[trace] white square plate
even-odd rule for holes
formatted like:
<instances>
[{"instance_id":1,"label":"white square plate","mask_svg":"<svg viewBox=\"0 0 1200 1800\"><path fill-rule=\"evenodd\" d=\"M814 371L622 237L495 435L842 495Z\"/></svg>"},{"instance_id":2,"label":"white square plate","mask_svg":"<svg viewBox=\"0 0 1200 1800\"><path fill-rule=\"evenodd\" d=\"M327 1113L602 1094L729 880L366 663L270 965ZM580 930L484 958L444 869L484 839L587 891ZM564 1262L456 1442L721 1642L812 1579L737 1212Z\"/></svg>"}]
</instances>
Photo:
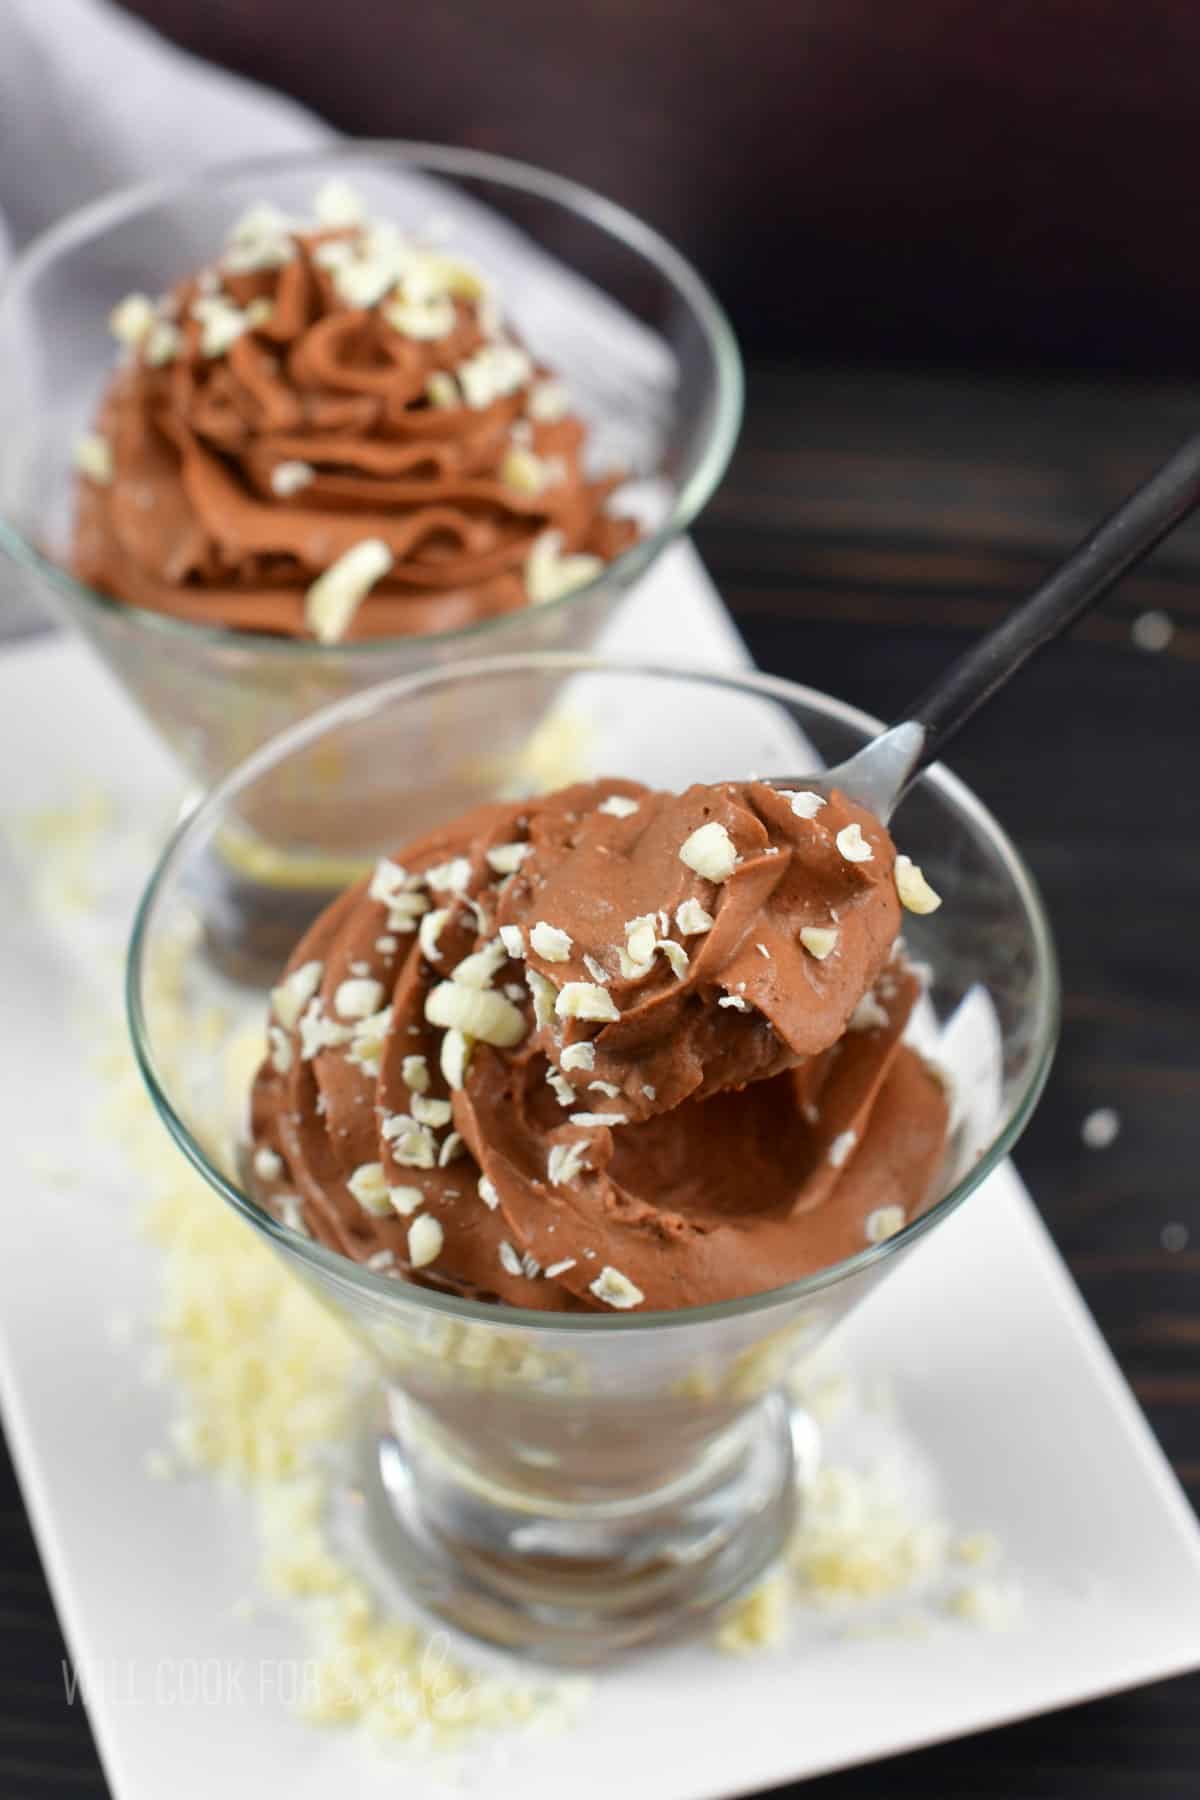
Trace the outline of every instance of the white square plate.
<instances>
[{"instance_id":1,"label":"white square plate","mask_svg":"<svg viewBox=\"0 0 1200 1800\"><path fill-rule=\"evenodd\" d=\"M1001 1634L948 1624L920 1640L846 1637L811 1619L780 1650L727 1660L702 1643L641 1659L603 1678L568 1736L502 1741L506 1772L529 1800L606 1800L617 1780L625 1800L698 1800L752 1790L961 1735L1200 1664L1200 1529L1015 1173L1003 1168L868 1303L842 1332L838 1348L852 1363L890 1376L901 1412L935 1470L947 1515L995 1531L1020 1579L1025 1605L1015 1626ZM137 1239L118 1160L69 1187L36 1172L46 1152L76 1157L96 1082L66 1020L93 984L86 914L51 924L28 902L29 862L21 851L0 859L0 978L8 1053L0 1095L1 1141L21 1152L10 1165L0 1275L0 1398L31 1514L116 1800L205 1800L287 1793L289 1800L444 1792L436 1765L386 1756L354 1736L305 1726L288 1711L279 1673L300 1651L285 1618L234 1619L230 1604L252 1585L255 1552L248 1505L202 1479L170 1485L145 1479L145 1451L163 1440L168 1397L139 1381L130 1349L111 1340L114 1313L146 1314L154 1295L154 1253ZM82 646L56 641L0 654L0 755L14 812L66 802L89 780L113 790L155 827L167 814L174 781L156 744ZM735 666L746 656L689 548L676 548L635 600L638 651ZM205 1661L227 1673L218 1698L183 1690ZM611 648L635 648L629 613L617 626Z\"/></svg>"}]
</instances>

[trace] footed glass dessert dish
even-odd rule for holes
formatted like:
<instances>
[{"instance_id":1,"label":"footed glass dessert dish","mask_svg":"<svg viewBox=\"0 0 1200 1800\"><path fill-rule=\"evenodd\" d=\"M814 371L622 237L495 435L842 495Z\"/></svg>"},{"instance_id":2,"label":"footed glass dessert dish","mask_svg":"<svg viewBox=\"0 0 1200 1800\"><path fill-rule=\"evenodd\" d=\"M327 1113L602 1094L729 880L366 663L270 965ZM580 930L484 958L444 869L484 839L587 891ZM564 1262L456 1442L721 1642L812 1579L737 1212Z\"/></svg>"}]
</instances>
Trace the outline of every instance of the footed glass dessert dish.
<instances>
[{"instance_id":1,"label":"footed glass dessert dish","mask_svg":"<svg viewBox=\"0 0 1200 1800\"><path fill-rule=\"evenodd\" d=\"M943 1071L950 1098L949 1140L930 1192L901 1228L802 1280L732 1300L675 1310L537 1311L406 1280L386 1255L356 1262L308 1236L300 1206L260 1204L247 1128L250 1086L265 1049L271 990L297 940L340 885L370 873L379 859L470 807L604 775L671 790L759 774L780 776L843 761L875 731L874 722L832 698L769 677L692 673L551 654L496 659L396 680L330 708L258 751L191 815L168 846L139 911L129 960L129 1008L137 1056L166 1128L210 1184L333 1310L371 1354L379 1373L378 1427L368 1447L366 1527L408 1590L433 1611L475 1635L558 1663L584 1665L695 1627L758 1576L784 1544L820 1448L815 1426L795 1402L789 1378L811 1349L979 1186L1021 1133L1049 1069L1057 1023L1057 974L1046 918L1026 869L998 825L963 785L940 766L923 775L899 813L894 834L945 901L939 912L905 917L905 950L925 989L908 1027L912 1043ZM225 842L263 814L297 877L272 905L232 880ZM304 791L296 774L317 764L327 772L320 789L280 818L279 793ZM223 1049L213 1048L213 1017L231 1020ZM477 1172L456 1145L465 1181L473 1190Z\"/></svg>"}]
</instances>

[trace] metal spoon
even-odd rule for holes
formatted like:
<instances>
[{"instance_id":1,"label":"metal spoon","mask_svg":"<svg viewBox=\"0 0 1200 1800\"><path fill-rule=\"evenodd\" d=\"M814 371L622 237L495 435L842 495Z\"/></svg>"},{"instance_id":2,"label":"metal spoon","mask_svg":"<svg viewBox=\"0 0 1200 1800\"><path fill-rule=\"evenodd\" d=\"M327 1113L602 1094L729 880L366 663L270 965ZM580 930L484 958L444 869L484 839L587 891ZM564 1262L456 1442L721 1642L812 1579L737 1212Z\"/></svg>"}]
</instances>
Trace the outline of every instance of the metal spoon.
<instances>
[{"instance_id":1,"label":"metal spoon","mask_svg":"<svg viewBox=\"0 0 1200 1800\"><path fill-rule=\"evenodd\" d=\"M843 763L818 775L774 779L773 785L830 792L836 787L886 823L920 770L939 757L954 734L1037 651L1063 633L1200 504L1200 436L1189 440L1142 486L1088 536L1028 599L963 655L906 715Z\"/></svg>"}]
</instances>

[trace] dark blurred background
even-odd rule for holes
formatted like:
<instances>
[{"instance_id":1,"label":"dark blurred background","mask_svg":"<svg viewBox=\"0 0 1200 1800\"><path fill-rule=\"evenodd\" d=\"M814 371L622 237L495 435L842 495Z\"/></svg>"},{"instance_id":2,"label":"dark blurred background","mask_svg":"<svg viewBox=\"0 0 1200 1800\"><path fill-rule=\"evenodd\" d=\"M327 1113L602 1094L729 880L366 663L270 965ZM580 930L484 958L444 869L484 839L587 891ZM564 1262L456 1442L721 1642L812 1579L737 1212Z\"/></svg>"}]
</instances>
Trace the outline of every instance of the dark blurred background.
<instances>
[{"instance_id":1,"label":"dark blurred background","mask_svg":"<svg viewBox=\"0 0 1200 1800\"><path fill-rule=\"evenodd\" d=\"M639 211L680 244L714 282L749 350L1143 369L1195 369L1200 273L1195 186L1200 164L1200 6L1189 0L853 0L508 0L502 5L453 0L407 7L390 0L126 0L130 8L184 47L291 93L348 133L447 140L530 159L582 180Z\"/></svg>"}]
</instances>

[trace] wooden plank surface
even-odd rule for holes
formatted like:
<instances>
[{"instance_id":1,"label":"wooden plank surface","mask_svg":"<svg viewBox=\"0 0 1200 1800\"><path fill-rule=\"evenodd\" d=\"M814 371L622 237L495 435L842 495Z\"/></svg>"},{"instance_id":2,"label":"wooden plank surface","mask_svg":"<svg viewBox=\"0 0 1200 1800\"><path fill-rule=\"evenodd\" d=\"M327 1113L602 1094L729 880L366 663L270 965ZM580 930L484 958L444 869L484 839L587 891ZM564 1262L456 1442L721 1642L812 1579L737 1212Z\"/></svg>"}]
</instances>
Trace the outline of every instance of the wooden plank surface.
<instances>
[{"instance_id":1,"label":"wooden plank surface","mask_svg":"<svg viewBox=\"0 0 1200 1800\"><path fill-rule=\"evenodd\" d=\"M1055 647L975 724L951 758L1025 850L1046 896L1058 936L1065 987L1065 1028L1057 1067L1017 1159L1071 1268L1193 1501L1200 1506L1200 527L1166 547L1066 644ZM752 372L746 432L733 470L696 534L702 551L761 666L834 692L887 717L920 692L944 663L1034 583L1041 571L1200 421L1200 392L1179 387L802 369L760 364ZM817 1800L1193 1800L1200 1791L1200 1675L804 1786ZM64 1704L60 1639L12 1475L0 1472L0 1796L85 1800L105 1793L81 1708ZM1148 608L1166 611L1176 626L1169 648L1157 655L1135 648L1130 628ZM1098 1106L1116 1109L1122 1130L1111 1149L1088 1151L1079 1135L1084 1117Z\"/></svg>"}]
</instances>

